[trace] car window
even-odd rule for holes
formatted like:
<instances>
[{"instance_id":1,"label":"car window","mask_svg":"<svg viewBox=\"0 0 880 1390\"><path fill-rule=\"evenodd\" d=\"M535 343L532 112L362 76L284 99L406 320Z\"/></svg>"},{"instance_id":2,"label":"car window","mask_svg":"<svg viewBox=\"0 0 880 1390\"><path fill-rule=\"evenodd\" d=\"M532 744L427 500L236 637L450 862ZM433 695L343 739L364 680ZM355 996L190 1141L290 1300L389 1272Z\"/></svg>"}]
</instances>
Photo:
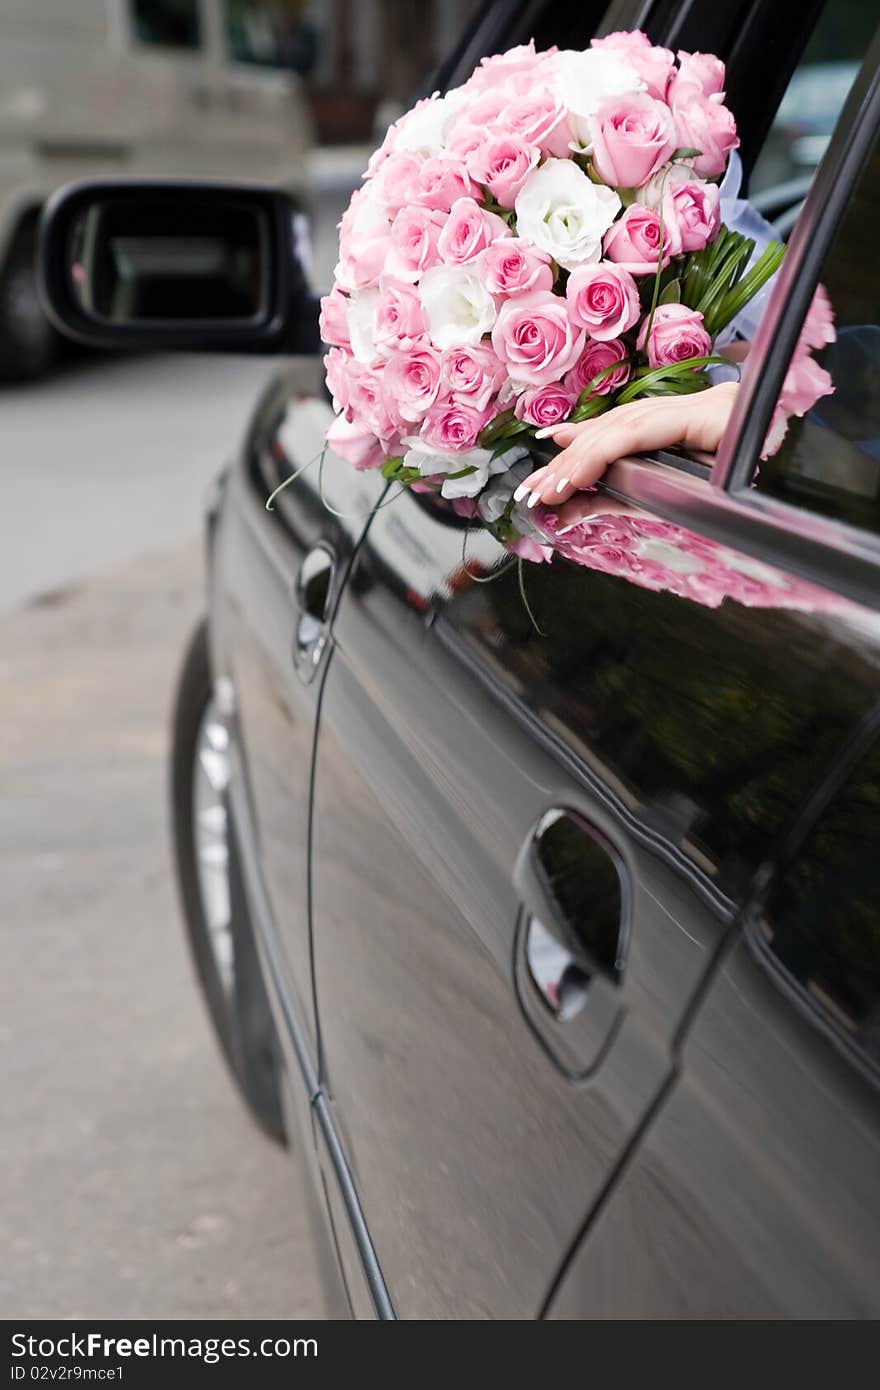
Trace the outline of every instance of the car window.
<instances>
[{"instance_id":1,"label":"car window","mask_svg":"<svg viewBox=\"0 0 880 1390\"><path fill-rule=\"evenodd\" d=\"M136 37L142 44L184 49L196 49L200 46L201 40L198 0L132 0L132 18Z\"/></svg>"},{"instance_id":2,"label":"car window","mask_svg":"<svg viewBox=\"0 0 880 1390\"><path fill-rule=\"evenodd\" d=\"M757 945L768 948L785 977L851 1048L855 1048L876 1067L880 1068L880 863L876 849L880 803L880 750L877 746L830 804L794 860L782 874L775 893L753 927Z\"/></svg>"},{"instance_id":3,"label":"car window","mask_svg":"<svg viewBox=\"0 0 880 1390\"><path fill-rule=\"evenodd\" d=\"M784 500L874 532L880 531L880 282L876 254L876 228L880 210L880 140L878 136L824 262L820 276L835 319L836 341L814 352L813 361L830 374L833 392L822 396L803 418L791 417L779 451L761 464L757 479L758 489Z\"/></svg>"},{"instance_id":4,"label":"car window","mask_svg":"<svg viewBox=\"0 0 880 1390\"><path fill-rule=\"evenodd\" d=\"M766 139L753 167L750 182L750 196L760 202L769 197L772 190L797 181L808 183L827 147L832 131L856 76L877 22L877 7L867 0L829 0L821 11L817 24L788 85Z\"/></svg>"}]
</instances>

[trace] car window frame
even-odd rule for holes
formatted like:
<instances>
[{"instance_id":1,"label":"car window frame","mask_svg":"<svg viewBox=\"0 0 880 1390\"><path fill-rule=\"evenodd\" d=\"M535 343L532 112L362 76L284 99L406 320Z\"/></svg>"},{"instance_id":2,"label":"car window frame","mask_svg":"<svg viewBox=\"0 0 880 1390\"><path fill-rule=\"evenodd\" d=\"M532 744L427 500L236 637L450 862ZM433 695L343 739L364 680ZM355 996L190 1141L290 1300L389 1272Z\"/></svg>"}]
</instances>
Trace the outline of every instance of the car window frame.
<instances>
[{"instance_id":1,"label":"car window frame","mask_svg":"<svg viewBox=\"0 0 880 1390\"><path fill-rule=\"evenodd\" d=\"M599 488L610 496L694 530L870 608L880 608L880 535L754 490L751 484L779 391L841 215L856 186L880 126L880 32L878 28L815 178L750 354L751 368L745 375L728 429L713 464L709 484L684 470L668 454L624 459L611 466Z\"/></svg>"}]
</instances>

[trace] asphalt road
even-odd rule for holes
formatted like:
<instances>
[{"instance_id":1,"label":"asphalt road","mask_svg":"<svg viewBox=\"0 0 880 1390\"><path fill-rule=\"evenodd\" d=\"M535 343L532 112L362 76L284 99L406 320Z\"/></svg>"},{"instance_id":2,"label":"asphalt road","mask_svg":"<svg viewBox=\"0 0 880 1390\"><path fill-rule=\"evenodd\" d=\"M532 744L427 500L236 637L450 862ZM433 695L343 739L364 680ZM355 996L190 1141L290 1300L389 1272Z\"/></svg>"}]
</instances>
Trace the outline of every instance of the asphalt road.
<instances>
[{"instance_id":1,"label":"asphalt road","mask_svg":"<svg viewBox=\"0 0 880 1390\"><path fill-rule=\"evenodd\" d=\"M238 436L255 393L272 368L259 360L180 358L77 362L46 384L0 394L0 1014L0 1310L4 1318L306 1317L316 1306L302 1214L289 1162L248 1122L208 1030L183 938L171 872L166 790L168 716L179 655L202 604L201 506L205 488Z\"/></svg>"}]
</instances>

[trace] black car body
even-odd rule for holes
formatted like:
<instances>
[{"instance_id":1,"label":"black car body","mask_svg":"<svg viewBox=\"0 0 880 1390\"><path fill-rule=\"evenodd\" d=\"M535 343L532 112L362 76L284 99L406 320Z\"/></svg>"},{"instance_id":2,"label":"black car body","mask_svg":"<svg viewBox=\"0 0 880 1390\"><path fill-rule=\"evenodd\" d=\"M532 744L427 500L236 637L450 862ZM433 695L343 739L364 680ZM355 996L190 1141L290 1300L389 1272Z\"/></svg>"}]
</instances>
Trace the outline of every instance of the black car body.
<instances>
[{"instance_id":1,"label":"black car body","mask_svg":"<svg viewBox=\"0 0 880 1390\"><path fill-rule=\"evenodd\" d=\"M208 538L210 672L229 767L222 783L229 824L236 961L259 956L261 976L235 986L239 1049L284 1080L285 1127L310 1196L331 1312L386 1317L876 1316L880 1310L880 866L880 637L876 479L849 512L813 471L751 484L769 414L828 248L867 177L876 197L879 91L874 42L800 217L715 469L674 454L620 461L605 480L613 495L733 550L770 583L789 575L812 585L817 602L796 609L699 604L560 561L526 568L529 615L514 568L492 579L501 548L428 497L391 497L381 475L356 473L321 446L330 413L319 356L297 359L266 394L212 502ZM747 175L824 6L736 1L716 6L618 1L611 5L488 4L441 78L460 81L483 55L528 39L583 47L594 33L639 26L667 47L714 51L726 58ZM178 833L187 840L189 782L178 777ZM789 212L784 189L764 203L772 216ZM177 750L182 766L194 750L192 721ZM310 463L302 472L266 512L268 493Z\"/></svg>"}]
</instances>

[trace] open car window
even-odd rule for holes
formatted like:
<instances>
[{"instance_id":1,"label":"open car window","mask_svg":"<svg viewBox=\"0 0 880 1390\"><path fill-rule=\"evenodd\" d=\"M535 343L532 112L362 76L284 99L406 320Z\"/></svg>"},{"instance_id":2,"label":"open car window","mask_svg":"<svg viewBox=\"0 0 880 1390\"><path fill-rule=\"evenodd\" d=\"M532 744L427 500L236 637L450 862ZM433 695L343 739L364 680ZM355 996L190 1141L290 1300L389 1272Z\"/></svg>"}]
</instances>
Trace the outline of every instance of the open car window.
<instances>
[{"instance_id":1,"label":"open car window","mask_svg":"<svg viewBox=\"0 0 880 1390\"><path fill-rule=\"evenodd\" d=\"M828 143L864 57L877 21L877 8L863 0L828 0L821 10L811 36L791 77L766 137L754 163L749 181L749 195L756 208L775 223L782 237L788 235Z\"/></svg>"},{"instance_id":2,"label":"open car window","mask_svg":"<svg viewBox=\"0 0 880 1390\"><path fill-rule=\"evenodd\" d=\"M770 434L782 432L781 442L771 438L771 453L756 474L757 489L791 503L875 533L880 531L880 281L874 245L880 202L880 138L878 134L824 261L820 275L820 290L802 333L782 389L781 404Z\"/></svg>"}]
</instances>

